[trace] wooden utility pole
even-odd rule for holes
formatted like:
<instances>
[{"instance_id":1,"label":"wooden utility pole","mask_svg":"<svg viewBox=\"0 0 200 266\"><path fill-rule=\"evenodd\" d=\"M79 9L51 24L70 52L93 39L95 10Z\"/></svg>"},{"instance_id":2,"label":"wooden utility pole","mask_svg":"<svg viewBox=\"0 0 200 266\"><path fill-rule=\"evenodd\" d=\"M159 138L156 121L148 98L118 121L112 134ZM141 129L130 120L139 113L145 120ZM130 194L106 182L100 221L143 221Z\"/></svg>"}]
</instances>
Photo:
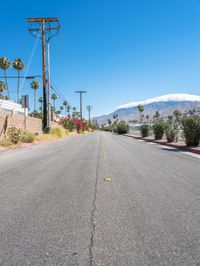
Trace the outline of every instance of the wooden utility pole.
<instances>
[{"instance_id":1,"label":"wooden utility pole","mask_svg":"<svg viewBox=\"0 0 200 266\"><path fill-rule=\"evenodd\" d=\"M47 68L47 67L46 44L49 43L50 39L56 35L58 34L60 27L58 18L27 18L27 20L30 24L30 26L29 30L34 36L38 38L39 36L42 40L42 57L43 89L43 130L48 132L50 129L50 120L51 122L50 115L50 95L50 76L49 78L50 73L48 73ZM34 25L39 23L38 28L34 28L33 25Z\"/></svg>"},{"instance_id":2,"label":"wooden utility pole","mask_svg":"<svg viewBox=\"0 0 200 266\"><path fill-rule=\"evenodd\" d=\"M93 106L89 105L87 107L88 112L88 116L89 124L90 126L91 114L92 107Z\"/></svg>"},{"instance_id":3,"label":"wooden utility pole","mask_svg":"<svg viewBox=\"0 0 200 266\"><path fill-rule=\"evenodd\" d=\"M79 93L80 97L80 118L82 121L82 94L87 92L82 90L81 90L79 91L75 91L75 93Z\"/></svg>"},{"instance_id":4,"label":"wooden utility pole","mask_svg":"<svg viewBox=\"0 0 200 266\"><path fill-rule=\"evenodd\" d=\"M42 25L42 61L43 79L43 129L46 129L46 127L50 126L48 122L50 121L48 121L47 98L47 87L46 68L46 48L45 31L45 20L42 19L41 23Z\"/></svg>"}]
</instances>

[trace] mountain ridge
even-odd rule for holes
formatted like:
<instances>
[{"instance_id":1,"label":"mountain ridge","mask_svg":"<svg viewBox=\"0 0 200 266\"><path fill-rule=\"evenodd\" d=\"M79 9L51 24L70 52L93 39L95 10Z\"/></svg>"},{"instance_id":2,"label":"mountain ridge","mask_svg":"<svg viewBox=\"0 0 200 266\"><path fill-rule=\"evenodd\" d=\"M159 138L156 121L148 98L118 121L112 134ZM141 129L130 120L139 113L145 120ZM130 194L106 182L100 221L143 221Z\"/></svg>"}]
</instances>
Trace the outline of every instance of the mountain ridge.
<instances>
[{"instance_id":1,"label":"mountain ridge","mask_svg":"<svg viewBox=\"0 0 200 266\"><path fill-rule=\"evenodd\" d=\"M159 111L162 117L166 117L173 114L173 111L177 109L181 111L182 112L186 112L190 110L195 109L200 110L200 96L188 94L179 94L175 93L177 94L169 94L153 98L152 98L142 101L133 102L126 104L118 106L114 111L109 113L110 114L102 114L104 115L94 117L94 119L96 119L99 124L103 124L107 122L108 119L112 119L113 114L118 114L119 119L122 120L126 121L133 120L138 120L138 112L137 107L139 104L144 105L144 116L148 115L151 119L157 110L158 111Z\"/></svg>"}]
</instances>

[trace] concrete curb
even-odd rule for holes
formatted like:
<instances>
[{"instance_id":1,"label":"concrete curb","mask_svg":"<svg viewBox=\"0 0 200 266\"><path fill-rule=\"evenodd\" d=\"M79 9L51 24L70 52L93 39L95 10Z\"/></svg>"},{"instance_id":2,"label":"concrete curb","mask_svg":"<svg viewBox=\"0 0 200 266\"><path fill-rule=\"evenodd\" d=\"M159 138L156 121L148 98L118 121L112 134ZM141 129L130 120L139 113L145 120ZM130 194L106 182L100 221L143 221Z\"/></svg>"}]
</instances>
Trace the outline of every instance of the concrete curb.
<instances>
[{"instance_id":1,"label":"concrete curb","mask_svg":"<svg viewBox=\"0 0 200 266\"><path fill-rule=\"evenodd\" d=\"M147 142L150 142L165 146L171 147L181 151L185 151L193 153L198 154L200 155L200 149L199 149L195 147L189 147L185 145L179 145L175 143L170 143L157 140L146 139L138 136L128 135L130 134L124 134L124 136L135 139L140 139Z\"/></svg>"}]
</instances>

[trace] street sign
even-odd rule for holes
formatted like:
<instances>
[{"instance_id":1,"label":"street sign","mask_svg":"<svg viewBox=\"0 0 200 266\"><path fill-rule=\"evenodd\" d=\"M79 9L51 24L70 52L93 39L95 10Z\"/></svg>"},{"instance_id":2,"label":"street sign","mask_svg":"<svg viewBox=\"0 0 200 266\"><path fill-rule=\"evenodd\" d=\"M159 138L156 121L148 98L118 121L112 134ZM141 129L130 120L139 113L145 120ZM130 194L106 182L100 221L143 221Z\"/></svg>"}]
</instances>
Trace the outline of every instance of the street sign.
<instances>
[{"instance_id":1,"label":"street sign","mask_svg":"<svg viewBox=\"0 0 200 266\"><path fill-rule=\"evenodd\" d=\"M22 95L22 108L29 108L29 95Z\"/></svg>"}]
</instances>

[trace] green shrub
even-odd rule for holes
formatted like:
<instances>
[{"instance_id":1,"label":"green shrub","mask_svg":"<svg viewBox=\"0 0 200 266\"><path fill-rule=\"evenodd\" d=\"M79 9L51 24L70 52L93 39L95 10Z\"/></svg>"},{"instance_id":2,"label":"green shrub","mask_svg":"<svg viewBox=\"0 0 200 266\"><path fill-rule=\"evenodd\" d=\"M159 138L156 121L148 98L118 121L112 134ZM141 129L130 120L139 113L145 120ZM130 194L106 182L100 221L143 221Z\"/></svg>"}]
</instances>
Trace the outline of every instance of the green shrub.
<instances>
[{"instance_id":1,"label":"green shrub","mask_svg":"<svg viewBox=\"0 0 200 266\"><path fill-rule=\"evenodd\" d=\"M169 120L165 122L165 127L164 131L166 135L167 141L170 142L174 142L176 140L178 132L179 124L177 120L176 121L172 118L171 117L168 119Z\"/></svg>"},{"instance_id":2,"label":"green shrub","mask_svg":"<svg viewBox=\"0 0 200 266\"><path fill-rule=\"evenodd\" d=\"M118 122L116 126L116 132L119 134L126 134L128 132L129 128L128 124L124 122Z\"/></svg>"},{"instance_id":3,"label":"green shrub","mask_svg":"<svg viewBox=\"0 0 200 266\"><path fill-rule=\"evenodd\" d=\"M12 143L17 144L20 140L20 135L21 137L20 130L14 127L10 127L12 128L9 128L8 133L9 139Z\"/></svg>"},{"instance_id":4,"label":"green shrub","mask_svg":"<svg viewBox=\"0 0 200 266\"><path fill-rule=\"evenodd\" d=\"M112 130L110 126L105 126L101 129L104 131L111 132Z\"/></svg>"},{"instance_id":5,"label":"green shrub","mask_svg":"<svg viewBox=\"0 0 200 266\"><path fill-rule=\"evenodd\" d=\"M11 127L8 132L9 139L12 143L17 144L19 142L30 143L34 142L35 138L35 136L31 133L30 132L21 130L14 127Z\"/></svg>"},{"instance_id":6,"label":"green shrub","mask_svg":"<svg viewBox=\"0 0 200 266\"><path fill-rule=\"evenodd\" d=\"M188 147L189 146L197 146L199 145L200 137L200 118L196 115L195 115L188 117L186 116L181 119L182 128L184 133L185 141Z\"/></svg>"},{"instance_id":7,"label":"green shrub","mask_svg":"<svg viewBox=\"0 0 200 266\"><path fill-rule=\"evenodd\" d=\"M33 143L35 139L35 138L34 134L31 133L26 131L22 131L20 137L20 141L24 143Z\"/></svg>"},{"instance_id":8,"label":"green shrub","mask_svg":"<svg viewBox=\"0 0 200 266\"><path fill-rule=\"evenodd\" d=\"M158 120L154 123L153 128L154 135L156 140L158 140L162 139L162 138L164 134L164 132L165 124L163 120Z\"/></svg>"},{"instance_id":9,"label":"green shrub","mask_svg":"<svg viewBox=\"0 0 200 266\"><path fill-rule=\"evenodd\" d=\"M149 125L147 124L143 124L140 126L140 130L142 137L148 137L149 135Z\"/></svg>"}]
</instances>

